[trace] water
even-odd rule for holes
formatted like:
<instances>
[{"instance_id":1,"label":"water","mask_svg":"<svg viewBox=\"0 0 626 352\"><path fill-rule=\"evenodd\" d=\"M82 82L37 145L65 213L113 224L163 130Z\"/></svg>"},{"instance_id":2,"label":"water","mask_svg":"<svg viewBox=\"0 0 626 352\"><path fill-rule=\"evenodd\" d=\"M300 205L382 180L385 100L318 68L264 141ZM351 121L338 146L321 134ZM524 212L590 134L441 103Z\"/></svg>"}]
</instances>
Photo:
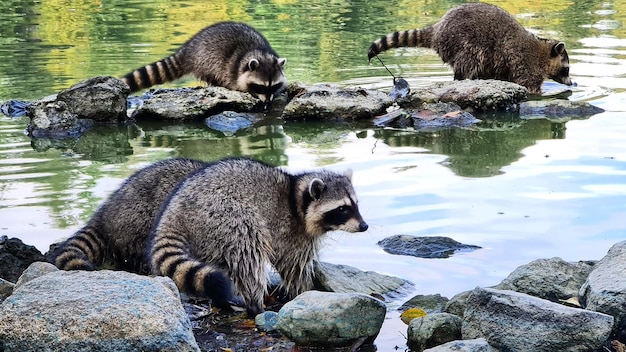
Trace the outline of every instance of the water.
<instances>
[{"instance_id":1,"label":"water","mask_svg":"<svg viewBox=\"0 0 626 352\"><path fill-rule=\"evenodd\" d=\"M270 122L244 135L224 137L200 124L143 123L137 127L112 127L100 129L62 145L33 145L23 132L28 120L0 117L0 235L20 238L46 252L49 244L73 233L91 216L101 202L132 172L152 162L174 156L213 160L224 156L249 155L294 170L327 167L340 171L352 167L361 209L371 228L364 234L332 233L321 254L323 260L403 277L416 283L415 294L439 293L449 297L464 290L497 284L518 266L539 258L559 257L571 261L601 258L612 244L625 239L626 147L623 141L626 134L626 3L614 1L552 1L537 3L519 1L495 2L516 16L523 25L541 35L559 38L566 42L572 65L571 76L578 84L569 99L588 101L608 111L588 119L563 122L540 120L522 121L510 116L494 116L475 128L420 132L373 128L367 123ZM164 57L205 25L222 20L247 21L266 35L278 53L288 58L286 73L289 79L307 83L332 82L347 86L389 88L393 82L378 63L367 64L366 53L370 42L389 31L431 24L458 1L279 1L106 1L6 1L0 4L0 101L10 99L32 100L54 93L88 77L100 75L121 75L138 66ZM446 236L484 248L445 259L423 259L387 254L375 243L385 237L398 234ZM405 77L414 88L435 80L451 80L451 73L433 52L425 49L399 49L380 56L395 74ZM407 327L391 312L376 343L382 352L404 344ZM168 86L194 85L198 83L187 79ZM403 302L391 302L392 308Z\"/></svg>"}]
</instances>

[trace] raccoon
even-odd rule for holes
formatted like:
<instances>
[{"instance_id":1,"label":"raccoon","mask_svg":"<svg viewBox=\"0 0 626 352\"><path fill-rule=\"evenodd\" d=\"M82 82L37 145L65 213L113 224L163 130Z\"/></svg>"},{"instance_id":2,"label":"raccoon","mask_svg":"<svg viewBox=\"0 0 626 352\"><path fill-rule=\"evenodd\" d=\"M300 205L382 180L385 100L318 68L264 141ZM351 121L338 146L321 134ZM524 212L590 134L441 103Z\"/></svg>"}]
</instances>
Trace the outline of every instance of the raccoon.
<instances>
[{"instance_id":1,"label":"raccoon","mask_svg":"<svg viewBox=\"0 0 626 352\"><path fill-rule=\"evenodd\" d=\"M53 255L53 263L62 270L94 270L106 263L120 269L140 273L148 273L149 269L144 258L145 248L152 225L162 204L176 185L190 174L206 166L206 162L177 158L158 162L138 171L127 179L119 189L115 191L82 228L60 245Z\"/></svg>"},{"instance_id":2,"label":"raccoon","mask_svg":"<svg viewBox=\"0 0 626 352\"><path fill-rule=\"evenodd\" d=\"M152 231L147 252L153 274L170 276L180 289L194 296L204 296L211 288L210 278L217 273L224 273L232 280L237 297L243 298L248 315L253 316L263 311L263 300L268 284L266 265L271 264L282 277L282 290L292 297L313 287L313 261L316 257L325 233L335 230L354 232L366 231L368 226L359 212L356 196L351 181L351 171L343 175L325 170L292 174L258 161L244 158L232 158L209 165L184 180L174 191L164 205Z\"/></svg>"},{"instance_id":3,"label":"raccoon","mask_svg":"<svg viewBox=\"0 0 626 352\"><path fill-rule=\"evenodd\" d=\"M513 82L526 87L531 94L541 94L541 86L544 79L549 78L566 85L573 85L569 75L569 59L564 43L556 40L541 38L527 31L507 12L496 6L483 3L466 3L451 9L434 25L418 29L396 32L384 36L372 43L368 52L368 60L386 50L399 47L424 47L434 49L444 62L450 65L454 73L454 80L471 79L495 79Z\"/></svg>"},{"instance_id":4,"label":"raccoon","mask_svg":"<svg viewBox=\"0 0 626 352\"><path fill-rule=\"evenodd\" d=\"M135 70L125 75L122 80L129 85L132 92L177 79L185 75L190 74L201 80L213 85L250 93L266 103L271 102L276 94L283 89L286 81L283 71L286 59L280 58L263 36L251 26L242 23L230 22L222 22L206 27L195 35L183 45L172 55L161 60Z\"/></svg>"}]
</instances>

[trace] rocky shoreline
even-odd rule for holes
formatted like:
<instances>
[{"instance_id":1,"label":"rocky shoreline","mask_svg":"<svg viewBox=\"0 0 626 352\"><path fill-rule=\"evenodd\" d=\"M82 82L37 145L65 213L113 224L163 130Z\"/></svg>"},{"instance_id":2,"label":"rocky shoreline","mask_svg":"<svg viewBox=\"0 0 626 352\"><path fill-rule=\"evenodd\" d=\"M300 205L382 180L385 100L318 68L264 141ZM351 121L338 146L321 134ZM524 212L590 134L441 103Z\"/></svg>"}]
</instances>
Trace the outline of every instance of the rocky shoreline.
<instances>
[{"instance_id":1,"label":"rocky shoreline","mask_svg":"<svg viewBox=\"0 0 626 352\"><path fill-rule=\"evenodd\" d=\"M252 321L235 312L220 312L206 304L182 299L170 278L143 276L120 271L72 272L60 271L50 264L38 261L42 256L18 240L4 237L0 239L0 257L4 268L14 267L2 275L28 265L15 284L5 279L0 281L0 351L64 351L68 350L119 351L145 350L150 351L304 351L322 348L332 351L375 351L375 339L387 313L385 302L412 291L412 283L398 278L327 263L317 263L318 291L309 291L288 302L267 302L267 311ZM566 262L559 258L539 259L518 268L495 287L480 287L458 294L450 299L438 295L416 296L398 308L407 317L409 312L422 311L416 318L407 319L407 341L398 341L397 346L408 345L411 351L441 352L446 351L622 351L626 339L626 241L616 243L600 261ZM451 242L446 238L434 251Z\"/></svg>"}]
</instances>

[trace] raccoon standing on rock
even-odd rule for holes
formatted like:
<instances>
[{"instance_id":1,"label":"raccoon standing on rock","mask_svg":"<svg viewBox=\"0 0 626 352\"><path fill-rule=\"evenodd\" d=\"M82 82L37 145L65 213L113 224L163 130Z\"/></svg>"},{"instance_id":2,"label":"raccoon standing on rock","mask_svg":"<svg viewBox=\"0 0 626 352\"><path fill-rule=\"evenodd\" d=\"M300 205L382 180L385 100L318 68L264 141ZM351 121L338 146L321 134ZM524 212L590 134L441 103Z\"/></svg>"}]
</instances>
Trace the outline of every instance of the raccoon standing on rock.
<instances>
[{"instance_id":1,"label":"raccoon standing on rock","mask_svg":"<svg viewBox=\"0 0 626 352\"><path fill-rule=\"evenodd\" d=\"M538 37L524 29L510 14L496 6L483 3L466 3L451 9L435 24L424 28L391 33L380 38L371 45L368 52L368 60L386 50L399 47L424 47L434 49L444 62L450 65L454 73L454 80L471 79L495 79L513 82L525 87L533 94L541 94L541 86L544 79L548 78L567 85L573 84L569 76L569 58L563 42Z\"/></svg>"},{"instance_id":2,"label":"raccoon standing on rock","mask_svg":"<svg viewBox=\"0 0 626 352\"><path fill-rule=\"evenodd\" d=\"M172 55L161 60L135 70L129 73L122 78L129 86L133 92L159 84L172 81L188 74L192 74L198 79L213 85L250 93L266 103L271 102L276 94L282 90L285 84L285 77L283 73L283 67L286 62L286 58L280 58L267 41L260 33L250 26L242 23L230 22L222 22L206 27L195 35Z\"/></svg>"},{"instance_id":3,"label":"raccoon standing on rock","mask_svg":"<svg viewBox=\"0 0 626 352\"><path fill-rule=\"evenodd\" d=\"M243 298L248 313L251 317L263 311L263 300L268 284L267 264L271 264L281 276L284 290L292 297L313 287L313 261L316 257L324 234L334 230L361 232L367 230L368 226L359 213L356 196L350 180L351 172L343 175L325 170L295 174L249 159L226 159L201 169L183 181L165 203L151 234L148 253L153 273L170 276L181 290L197 296L203 296L212 289L211 276L223 273L233 281L236 294Z\"/></svg>"}]
</instances>

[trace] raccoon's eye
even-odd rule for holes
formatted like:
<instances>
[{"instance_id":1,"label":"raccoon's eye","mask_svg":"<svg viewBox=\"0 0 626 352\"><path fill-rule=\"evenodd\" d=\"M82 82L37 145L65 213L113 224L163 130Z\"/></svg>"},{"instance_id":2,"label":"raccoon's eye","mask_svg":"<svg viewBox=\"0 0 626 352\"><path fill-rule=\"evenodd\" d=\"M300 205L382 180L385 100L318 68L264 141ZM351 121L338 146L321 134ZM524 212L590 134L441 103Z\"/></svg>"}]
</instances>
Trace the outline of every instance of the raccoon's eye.
<instances>
[{"instance_id":1,"label":"raccoon's eye","mask_svg":"<svg viewBox=\"0 0 626 352\"><path fill-rule=\"evenodd\" d=\"M350 208L347 206L341 206L336 209L339 213L345 214L350 212Z\"/></svg>"}]
</instances>

